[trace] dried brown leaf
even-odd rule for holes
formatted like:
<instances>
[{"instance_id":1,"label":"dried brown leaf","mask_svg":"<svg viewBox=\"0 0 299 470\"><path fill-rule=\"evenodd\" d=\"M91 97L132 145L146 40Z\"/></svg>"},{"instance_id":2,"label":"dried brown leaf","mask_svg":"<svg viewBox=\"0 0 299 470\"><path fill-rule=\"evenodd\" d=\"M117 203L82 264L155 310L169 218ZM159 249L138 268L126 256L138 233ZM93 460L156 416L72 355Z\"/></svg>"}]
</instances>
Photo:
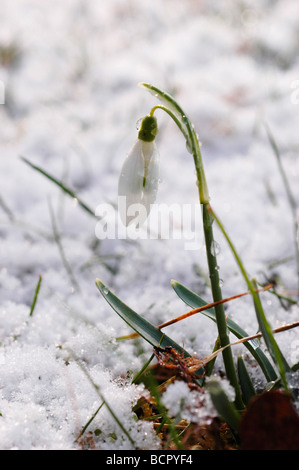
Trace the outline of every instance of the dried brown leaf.
<instances>
[{"instance_id":1,"label":"dried brown leaf","mask_svg":"<svg viewBox=\"0 0 299 470\"><path fill-rule=\"evenodd\" d=\"M241 441L241 450L299 450L299 416L293 405L291 397L287 393L277 390L264 392L252 399L247 408L240 422L239 433Z\"/></svg>"}]
</instances>

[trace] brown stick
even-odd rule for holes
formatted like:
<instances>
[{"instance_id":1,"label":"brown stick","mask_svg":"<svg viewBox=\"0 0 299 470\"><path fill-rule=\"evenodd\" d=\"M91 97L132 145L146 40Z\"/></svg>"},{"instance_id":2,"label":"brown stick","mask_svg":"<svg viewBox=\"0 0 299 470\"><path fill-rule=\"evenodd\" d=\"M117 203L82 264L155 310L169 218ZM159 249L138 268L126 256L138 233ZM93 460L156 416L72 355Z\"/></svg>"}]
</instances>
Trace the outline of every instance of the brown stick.
<instances>
[{"instance_id":1,"label":"brown stick","mask_svg":"<svg viewBox=\"0 0 299 470\"><path fill-rule=\"evenodd\" d=\"M210 303L192 310L175 318L157 326L157 328L161 329L165 327L185 319L195 314L214 307L220 304L222 304L241 297L249 294L250 292L246 292L227 298L223 299L219 301ZM117 339L133 339L139 337L139 333L134 333ZM269 289L274 286L273 285L272 283L261 289L259 289L255 292L261 292Z\"/></svg>"},{"instance_id":2,"label":"brown stick","mask_svg":"<svg viewBox=\"0 0 299 470\"><path fill-rule=\"evenodd\" d=\"M250 336L242 338L219 349L210 355L203 359L201 359L189 358L192 365L188 367L191 372L208 363L209 362L227 347L232 346L251 340L262 337L262 333L257 333L257 334ZM273 333L277 333L285 331L296 327L299 326L299 321L290 324L284 325L273 330Z\"/></svg>"}]
</instances>

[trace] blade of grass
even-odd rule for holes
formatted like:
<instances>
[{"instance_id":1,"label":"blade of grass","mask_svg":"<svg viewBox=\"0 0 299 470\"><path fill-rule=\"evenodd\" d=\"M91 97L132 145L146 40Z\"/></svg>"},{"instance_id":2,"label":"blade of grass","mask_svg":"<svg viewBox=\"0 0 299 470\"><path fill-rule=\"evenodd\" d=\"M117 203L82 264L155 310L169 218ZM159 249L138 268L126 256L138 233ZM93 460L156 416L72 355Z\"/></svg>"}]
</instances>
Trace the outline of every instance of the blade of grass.
<instances>
[{"instance_id":1,"label":"blade of grass","mask_svg":"<svg viewBox=\"0 0 299 470\"><path fill-rule=\"evenodd\" d=\"M157 328L161 329L176 323L192 316L205 310L208 310L218 305L237 299L241 297L249 294L249 292L245 292L245 293L238 294L234 296L220 300L219 301L210 303L194 309L173 319L163 323L163 324L158 325ZM123 339L132 339L138 337L138 333L133 333L133 334L119 338L118 339L118 340ZM259 290L262 291L266 290L270 288L270 285L263 287L263 288Z\"/></svg>"},{"instance_id":2,"label":"blade of grass","mask_svg":"<svg viewBox=\"0 0 299 470\"><path fill-rule=\"evenodd\" d=\"M145 319L136 313L116 296L97 278L96 283L97 287L105 299L121 318L133 329L138 332L140 336L153 346L160 346L164 349L167 345L173 347L180 353L188 356L189 354L175 342Z\"/></svg>"},{"instance_id":3,"label":"blade of grass","mask_svg":"<svg viewBox=\"0 0 299 470\"><path fill-rule=\"evenodd\" d=\"M255 339L253 339L248 341L244 344L258 362L268 382L269 381L273 381L277 379L277 374L269 361L259 346L259 342ZM188 305L192 307L201 307L207 304L201 297L183 285L176 281L172 281L172 286L179 297ZM227 318L227 327L237 338L241 339L249 336L247 332L240 327L239 325L229 318ZM215 322L216 322L216 318L214 309L209 309L200 312Z\"/></svg>"},{"instance_id":4,"label":"blade of grass","mask_svg":"<svg viewBox=\"0 0 299 470\"><path fill-rule=\"evenodd\" d=\"M154 352L142 367L139 372L135 375L132 381L132 383L138 383L139 379L143 374L150 364L153 359L154 359L155 355ZM161 339L162 342L162 340L164 336L164 334ZM158 346L161 346L161 342L160 345Z\"/></svg>"},{"instance_id":5,"label":"blade of grass","mask_svg":"<svg viewBox=\"0 0 299 470\"><path fill-rule=\"evenodd\" d=\"M93 387L103 403L104 403L112 417L115 421L122 431L127 437L133 446L136 448L134 439L132 438L130 434L124 426L111 407L100 390L100 387L93 380L88 371L81 361L77 358L73 351L69 350L69 352L73 358Z\"/></svg>"},{"instance_id":6,"label":"blade of grass","mask_svg":"<svg viewBox=\"0 0 299 470\"><path fill-rule=\"evenodd\" d=\"M188 365L188 370L192 371L200 365L205 365L209 363L216 358L218 354L226 348L234 346L240 344L246 344L247 341L253 340L257 338L261 338L263 336L262 333L257 333L257 334L250 336L242 338L223 347L214 348L213 352L208 356L202 359L197 359L193 358ZM273 333L277 333L285 331L299 326L299 322L293 322L292 324L284 325L274 330L273 329ZM288 365L288 372L292 370ZM280 380L278 377L276 380Z\"/></svg>"},{"instance_id":7,"label":"blade of grass","mask_svg":"<svg viewBox=\"0 0 299 470\"><path fill-rule=\"evenodd\" d=\"M137 374L133 377L132 382L133 383L138 383L139 379L143 374L150 364L155 357L155 356L153 353L150 357L142 367Z\"/></svg>"},{"instance_id":8,"label":"blade of grass","mask_svg":"<svg viewBox=\"0 0 299 470\"><path fill-rule=\"evenodd\" d=\"M146 386L150 392L155 401L158 410L162 417L161 429L164 423L168 425L170 434L171 437L178 450L183 450L183 446L177 432L176 426L172 419L169 418L168 412L162 401L161 396L158 385L155 379L151 373L146 376L145 383ZM158 429L157 433L160 431Z\"/></svg>"},{"instance_id":9,"label":"blade of grass","mask_svg":"<svg viewBox=\"0 0 299 470\"><path fill-rule=\"evenodd\" d=\"M218 218L210 205L206 208L209 210L229 245L241 272L245 280L253 298L256 314L260 329L271 356L274 362L277 366L286 392L289 392L289 390L283 358L276 342L270 325L266 318L261 302L254 286L250 279L236 250L232 242L219 218Z\"/></svg>"},{"instance_id":10,"label":"blade of grass","mask_svg":"<svg viewBox=\"0 0 299 470\"><path fill-rule=\"evenodd\" d=\"M6 203L0 195L0 206L6 214L8 216L9 220L13 222L15 219L15 217L10 208L8 207Z\"/></svg>"},{"instance_id":11,"label":"blade of grass","mask_svg":"<svg viewBox=\"0 0 299 470\"><path fill-rule=\"evenodd\" d=\"M170 346L176 350L185 357L192 357L189 353L161 331L134 311L123 302L114 294L98 279L96 281L96 285L102 295L108 303L121 318L135 331L152 346L159 346L163 348ZM203 368L198 371L199 375L203 373Z\"/></svg>"},{"instance_id":12,"label":"blade of grass","mask_svg":"<svg viewBox=\"0 0 299 470\"><path fill-rule=\"evenodd\" d=\"M217 357L216 356L208 362L205 367L206 373L206 377L207 377L211 376L214 366L215 362ZM220 345L220 341L219 336L218 336L215 342L212 354L219 350L221 346Z\"/></svg>"},{"instance_id":13,"label":"blade of grass","mask_svg":"<svg viewBox=\"0 0 299 470\"><path fill-rule=\"evenodd\" d=\"M1 195L0 198L0 206L6 214L11 223L15 225L13 226L20 227L26 229L28 229L35 232L49 240L52 240L52 237L41 230L37 227L34 226L30 224L17 219L16 217L3 199Z\"/></svg>"},{"instance_id":14,"label":"blade of grass","mask_svg":"<svg viewBox=\"0 0 299 470\"><path fill-rule=\"evenodd\" d=\"M53 231L54 239L58 247L61 258L66 271L69 277L71 282L78 291L80 291L80 287L76 280L74 276L71 268L65 255L63 247L61 241L57 226L53 209L51 204L49 200L49 208L52 226Z\"/></svg>"},{"instance_id":15,"label":"blade of grass","mask_svg":"<svg viewBox=\"0 0 299 470\"><path fill-rule=\"evenodd\" d=\"M259 311L256 303L254 303L257 317L259 320L260 331L261 330L265 335L265 331L266 325L264 325L264 321L265 315L263 318L261 315ZM285 359L278 346L277 344L277 347L283 367L286 372L290 372L290 367ZM270 342L270 347L273 348L269 351L272 356L274 361L276 361L276 356L275 345ZM252 283L255 288L257 284L253 278ZM257 292L257 297L259 298L258 294ZM268 344L268 348L269 350L269 346ZM273 332L274 334L274 329Z\"/></svg>"},{"instance_id":16,"label":"blade of grass","mask_svg":"<svg viewBox=\"0 0 299 470\"><path fill-rule=\"evenodd\" d=\"M81 431L75 441L76 442L82 437L86 430L90 425L97 415L98 413L105 404L105 401L102 401L102 402L96 410L91 417L83 427Z\"/></svg>"},{"instance_id":17,"label":"blade of grass","mask_svg":"<svg viewBox=\"0 0 299 470\"><path fill-rule=\"evenodd\" d=\"M279 149L275 139L271 131L270 130L269 125L265 123L265 127L268 138L273 151L277 161L279 169L285 188L292 216L293 221L294 239L295 253L297 266L298 286L298 298L299 296L299 245L297 240L299 227L298 223L297 210L297 206L295 198L291 190L287 176L283 166Z\"/></svg>"},{"instance_id":18,"label":"blade of grass","mask_svg":"<svg viewBox=\"0 0 299 470\"><path fill-rule=\"evenodd\" d=\"M280 300L284 300L290 304L295 305L293 304L297 304L297 302L289 297L285 295L278 293L275 289L271 289L271 288L267 291L272 294ZM259 286L262 286L262 284L256 281ZM297 291L296 292L297 294Z\"/></svg>"},{"instance_id":19,"label":"blade of grass","mask_svg":"<svg viewBox=\"0 0 299 470\"><path fill-rule=\"evenodd\" d=\"M88 207L77 195L76 193L66 186L60 181L41 168L34 164L30 162L27 158L23 157L21 157L22 161L23 161L28 165L35 170L39 172L59 187L61 190L72 198L76 200L81 207L90 215L94 216L95 218L95 212Z\"/></svg>"},{"instance_id":20,"label":"blade of grass","mask_svg":"<svg viewBox=\"0 0 299 470\"><path fill-rule=\"evenodd\" d=\"M38 296L38 295L40 288L42 280L42 277L43 276L39 275L39 279L36 287L34 296L29 316L32 316L34 311Z\"/></svg>"},{"instance_id":21,"label":"blade of grass","mask_svg":"<svg viewBox=\"0 0 299 470\"><path fill-rule=\"evenodd\" d=\"M243 359L240 355L237 361L237 368L240 384L241 387L243 400L246 405L250 402L251 398L256 395L256 392L249 375Z\"/></svg>"},{"instance_id":22,"label":"blade of grass","mask_svg":"<svg viewBox=\"0 0 299 470\"><path fill-rule=\"evenodd\" d=\"M226 394L220 384L217 380L214 379L207 382L206 386L210 394L213 403L216 409L220 415L233 431L237 434L240 420L240 415L238 411L232 402L228 398Z\"/></svg>"}]
</instances>

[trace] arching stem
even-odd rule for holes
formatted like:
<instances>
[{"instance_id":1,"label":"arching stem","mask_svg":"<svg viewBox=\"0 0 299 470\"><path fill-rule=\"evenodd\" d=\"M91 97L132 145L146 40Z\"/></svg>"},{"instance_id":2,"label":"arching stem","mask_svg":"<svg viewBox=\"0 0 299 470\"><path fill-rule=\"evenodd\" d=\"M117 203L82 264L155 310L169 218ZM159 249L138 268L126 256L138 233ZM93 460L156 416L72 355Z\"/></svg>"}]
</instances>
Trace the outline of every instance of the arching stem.
<instances>
[{"instance_id":1,"label":"arching stem","mask_svg":"<svg viewBox=\"0 0 299 470\"><path fill-rule=\"evenodd\" d=\"M202 208L203 227L206 247L206 253L212 292L214 302L222 300L222 294L219 273L219 267L217 263L217 256L215 252L215 243L213 233L213 218L208 209L209 205L209 193L204 171L199 141L193 126L190 120L172 96L151 85L145 84L141 84L162 101L163 105L158 105L152 108L149 115L153 115L156 110L161 109L171 117L185 137L188 150L192 154L196 170L199 198ZM235 403L238 409L244 408L231 349L229 346L229 339L224 308L222 304L218 304L215 308L216 320L221 347L225 349L222 352L226 374L232 386L234 387L236 396Z\"/></svg>"}]
</instances>

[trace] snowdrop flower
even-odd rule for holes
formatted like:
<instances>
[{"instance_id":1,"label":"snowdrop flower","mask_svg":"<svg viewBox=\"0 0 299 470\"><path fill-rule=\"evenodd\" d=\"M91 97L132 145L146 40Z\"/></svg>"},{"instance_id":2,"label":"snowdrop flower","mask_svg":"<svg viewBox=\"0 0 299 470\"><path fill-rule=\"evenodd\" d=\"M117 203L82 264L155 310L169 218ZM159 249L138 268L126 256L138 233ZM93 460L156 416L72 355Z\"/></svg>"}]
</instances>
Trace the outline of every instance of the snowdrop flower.
<instances>
[{"instance_id":1,"label":"snowdrop flower","mask_svg":"<svg viewBox=\"0 0 299 470\"><path fill-rule=\"evenodd\" d=\"M126 158L122 167L118 185L119 207L119 212L122 223L127 226L134 221L139 228L143 224L150 213L151 205L155 202L159 179L159 156L155 141L158 131L156 117L148 115L143 118L139 129L138 138L131 149Z\"/></svg>"}]
</instances>

